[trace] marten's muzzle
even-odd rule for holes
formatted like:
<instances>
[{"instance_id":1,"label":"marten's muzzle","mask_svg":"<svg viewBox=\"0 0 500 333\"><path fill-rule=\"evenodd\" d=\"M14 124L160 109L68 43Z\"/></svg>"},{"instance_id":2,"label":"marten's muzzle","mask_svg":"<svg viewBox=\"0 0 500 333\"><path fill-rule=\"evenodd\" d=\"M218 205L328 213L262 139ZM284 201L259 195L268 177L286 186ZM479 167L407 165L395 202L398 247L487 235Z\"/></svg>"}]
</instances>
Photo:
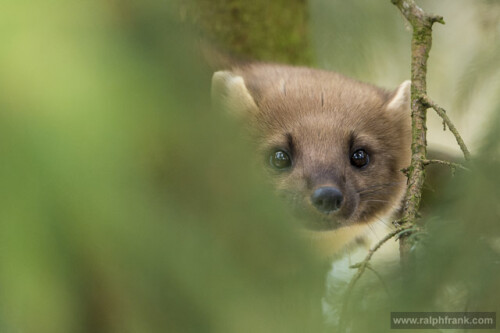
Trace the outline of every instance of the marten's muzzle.
<instances>
[{"instance_id":1,"label":"marten's muzzle","mask_svg":"<svg viewBox=\"0 0 500 333\"><path fill-rule=\"evenodd\" d=\"M311 203L321 212L327 214L332 213L340 209L343 201L343 197L342 192L338 189L334 187L321 187L315 190L311 196Z\"/></svg>"}]
</instances>

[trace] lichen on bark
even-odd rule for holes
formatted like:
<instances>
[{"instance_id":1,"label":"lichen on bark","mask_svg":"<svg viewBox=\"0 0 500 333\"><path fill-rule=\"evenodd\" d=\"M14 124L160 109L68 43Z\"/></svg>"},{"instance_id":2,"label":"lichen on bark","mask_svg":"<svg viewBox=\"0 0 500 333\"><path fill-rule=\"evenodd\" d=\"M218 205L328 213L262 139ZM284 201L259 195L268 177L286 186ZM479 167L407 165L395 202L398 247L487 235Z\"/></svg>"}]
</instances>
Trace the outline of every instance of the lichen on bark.
<instances>
[{"instance_id":1,"label":"lichen on bark","mask_svg":"<svg viewBox=\"0 0 500 333\"><path fill-rule=\"evenodd\" d=\"M408 186L404 201L402 222L405 224L414 224L417 218L421 200L423 186L425 179L425 168L424 161L427 160L427 143L426 138L427 134L426 119L428 106L422 101L421 96L427 95L427 85L426 81L427 71L427 62L432 45L432 27L435 22L444 23L443 17L428 14L415 4L415 0L390 0L401 12L410 23L413 29L411 45L411 79L412 83L411 88L412 147L411 148L412 154L411 161L411 165L408 171ZM400 246L401 262L404 270L409 270L408 262L410 249L411 245L408 238L410 233L400 236Z\"/></svg>"}]
</instances>

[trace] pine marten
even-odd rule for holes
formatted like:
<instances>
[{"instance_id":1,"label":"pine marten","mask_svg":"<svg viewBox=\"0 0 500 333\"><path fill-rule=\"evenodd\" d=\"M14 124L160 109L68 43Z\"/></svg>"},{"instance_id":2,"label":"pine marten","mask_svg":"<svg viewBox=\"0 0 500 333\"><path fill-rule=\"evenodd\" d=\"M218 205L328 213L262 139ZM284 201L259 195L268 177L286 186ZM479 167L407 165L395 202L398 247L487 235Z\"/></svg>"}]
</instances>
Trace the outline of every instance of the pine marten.
<instances>
[{"instance_id":1,"label":"pine marten","mask_svg":"<svg viewBox=\"0 0 500 333\"><path fill-rule=\"evenodd\" d=\"M405 81L394 91L390 92L372 85L363 83L334 72L308 68L259 63L247 63L214 73L212 81L212 96L219 105L244 118L256 136L262 158L278 191L289 199L303 222L305 233L314 240L315 245L323 255L330 256L340 252L350 244L359 243L370 245L374 239L383 237L384 233L376 230L390 228L390 218L400 208L406 185L406 178L401 170L409 165L411 153L410 81Z\"/></svg>"}]
</instances>

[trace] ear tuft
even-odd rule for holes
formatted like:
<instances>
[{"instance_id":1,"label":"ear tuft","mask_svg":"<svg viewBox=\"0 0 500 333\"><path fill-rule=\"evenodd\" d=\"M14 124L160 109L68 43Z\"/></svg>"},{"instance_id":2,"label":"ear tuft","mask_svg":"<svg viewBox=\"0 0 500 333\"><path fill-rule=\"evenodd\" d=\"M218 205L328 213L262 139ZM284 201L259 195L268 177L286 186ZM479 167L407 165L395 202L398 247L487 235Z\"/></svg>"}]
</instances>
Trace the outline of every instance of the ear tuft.
<instances>
[{"instance_id":1,"label":"ear tuft","mask_svg":"<svg viewBox=\"0 0 500 333\"><path fill-rule=\"evenodd\" d=\"M219 71L214 73L212 80L212 100L216 106L226 109L228 112L236 114L249 113L255 112L258 108L253 98L248 90L242 77L229 71Z\"/></svg>"},{"instance_id":2,"label":"ear tuft","mask_svg":"<svg viewBox=\"0 0 500 333\"><path fill-rule=\"evenodd\" d=\"M403 112L409 110L410 106L411 88L411 81L407 80L400 84L396 91L393 93L391 98L387 105L387 109L392 112Z\"/></svg>"}]
</instances>

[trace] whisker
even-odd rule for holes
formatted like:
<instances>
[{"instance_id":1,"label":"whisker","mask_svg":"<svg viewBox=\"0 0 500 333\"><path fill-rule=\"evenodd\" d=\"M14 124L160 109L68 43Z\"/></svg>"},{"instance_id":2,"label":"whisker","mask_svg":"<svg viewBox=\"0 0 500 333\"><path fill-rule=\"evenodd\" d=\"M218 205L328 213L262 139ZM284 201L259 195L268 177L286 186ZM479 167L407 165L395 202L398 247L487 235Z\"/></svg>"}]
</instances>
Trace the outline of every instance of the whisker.
<instances>
[{"instance_id":1,"label":"whisker","mask_svg":"<svg viewBox=\"0 0 500 333\"><path fill-rule=\"evenodd\" d=\"M377 190L372 190L364 192L358 193L361 196L377 193L382 192L382 193L390 191L394 190L391 188L384 187L386 188L375 189Z\"/></svg>"},{"instance_id":2,"label":"whisker","mask_svg":"<svg viewBox=\"0 0 500 333\"><path fill-rule=\"evenodd\" d=\"M383 202L388 203L392 201L387 200L373 199L369 199L367 200L363 200L360 202Z\"/></svg>"},{"instance_id":3,"label":"whisker","mask_svg":"<svg viewBox=\"0 0 500 333\"><path fill-rule=\"evenodd\" d=\"M368 226L370 230L375 236L376 237L378 238L378 236L375 230L376 229L374 229L372 224L368 224Z\"/></svg>"},{"instance_id":4,"label":"whisker","mask_svg":"<svg viewBox=\"0 0 500 333\"><path fill-rule=\"evenodd\" d=\"M374 192L384 189L388 189L399 185L403 183L401 182L397 182L399 183L381 184L376 186L372 186L367 188L362 189L356 192L358 194L369 193L373 191Z\"/></svg>"},{"instance_id":5,"label":"whisker","mask_svg":"<svg viewBox=\"0 0 500 333\"><path fill-rule=\"evenodd\" d=\"M370 186L367 187L360 190L359 192L360 192L373 188L383 187L388 186L394 186L398 184L405 183L405 181L401 181L399 182L393 182L378 184Z\"/></svg>"},{"instance_id":6,"label":"whisker","mask_svg":"<svg viewBox=\"0 0 500 333\"><path fill-rule=\"evenodd\" d=\"M386 226L390 228L393 228L392 224L390 222L383 219L376 215L375 218L376 218L378 222L380 222Z\"/></svg>"}]
</instances>

